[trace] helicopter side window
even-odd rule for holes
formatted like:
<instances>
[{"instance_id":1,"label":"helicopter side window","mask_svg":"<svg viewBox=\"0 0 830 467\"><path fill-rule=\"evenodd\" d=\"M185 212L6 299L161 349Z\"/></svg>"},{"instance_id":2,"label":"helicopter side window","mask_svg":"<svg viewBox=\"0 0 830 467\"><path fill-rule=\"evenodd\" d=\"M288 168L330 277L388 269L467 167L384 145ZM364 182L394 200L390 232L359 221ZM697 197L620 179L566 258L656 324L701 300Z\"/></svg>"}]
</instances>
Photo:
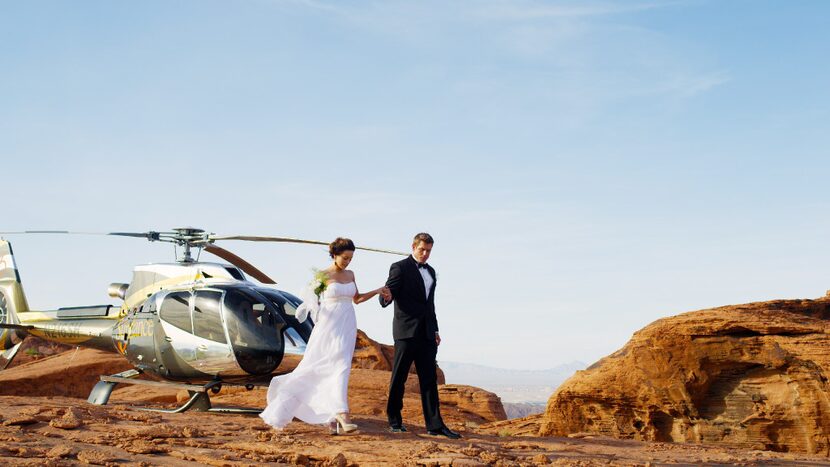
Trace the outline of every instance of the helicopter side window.
<instances>
[{"instance_id":1,"label":"helicopter side window","mask_svg":"<svg viewBox=\"0 0 830 467\"><path fill-rule=\"evenodd\" d=\"M198 291L196 295L193 316L194 328L194 332L197 336L217 342L226 343L224 330L221 319L221 311L222 295L220 292L208 291Z\"/></svg>"},{"instance_id":2,"label":"helicopter side window","mask_svg":"<svg viewBox=\"0 0 830 467\"><path fill-rule=\"evenodd\" d=\"M160 318L176 327L189 333L193 333L189 305L190 292L174 292L165 297L162 304Z\"/></svg>"}]
</instances>

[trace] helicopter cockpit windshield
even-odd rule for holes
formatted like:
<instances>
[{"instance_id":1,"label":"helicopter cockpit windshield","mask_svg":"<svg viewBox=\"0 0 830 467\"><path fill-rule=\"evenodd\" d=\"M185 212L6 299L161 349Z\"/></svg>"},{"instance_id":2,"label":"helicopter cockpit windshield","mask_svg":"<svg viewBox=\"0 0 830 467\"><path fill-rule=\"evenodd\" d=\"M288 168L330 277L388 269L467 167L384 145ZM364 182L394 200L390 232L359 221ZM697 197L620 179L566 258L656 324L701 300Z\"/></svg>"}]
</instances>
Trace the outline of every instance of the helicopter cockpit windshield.
<instances>
[{"instance_id":1,"label":"helicopter cockpit windshield","mask_svg":"<svg viewBox=\"0 0 830 467\"><path fill-rule=\"evenodd\" d=\"M261 287L256 289L260 294L269 299L279 312L281 317L288 325L284 333L285 341L285 353L290 354L304 354L313 326L313 321L309 318L300 323L296 317L297 308L300 304L302 300L287 292Z\"/></svg>"},{"instance_id":2,"label":"helicopter cockpit windshield","mask_svg":"<svg viewBox=\"0 0 830 467\"><path fill-rule=\"evenodd\" d=\"M271 302L252 290L240 288L227 288L224 299L225 315L230 343L233 349L237 362L243 370L251 374L267 374L273 371L282 359L285 350L281 332L287 325Z\"/></svg>"}]
</instances>

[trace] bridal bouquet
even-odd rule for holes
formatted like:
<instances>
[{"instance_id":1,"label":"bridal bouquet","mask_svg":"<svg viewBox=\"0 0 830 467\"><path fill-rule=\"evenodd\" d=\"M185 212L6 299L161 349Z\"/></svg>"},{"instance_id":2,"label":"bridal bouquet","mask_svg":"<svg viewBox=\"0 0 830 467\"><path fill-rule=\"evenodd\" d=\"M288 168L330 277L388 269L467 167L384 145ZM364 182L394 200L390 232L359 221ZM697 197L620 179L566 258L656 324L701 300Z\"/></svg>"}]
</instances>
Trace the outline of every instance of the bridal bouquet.
<instances>
[{"instance_id":1,"label":"bridal bouquet","mask_svg":"<svg viewBox=\"0 0 830 467\"><path fill-rule=\"evenodd\" d=\"M328 286L329 279L325 272L313 267L314 277L310 285L318 299Z\"/></svg>"},{"instance_id":2,"label":"bridal bouquet","mask_svg":"<svg viewBox=\"0 0 830 467\"><path fill-rule=\"evenodd\" d=\"M327 287L329 283L329 279L323 271L313 268L312 270L314 273L312 281L304 288L301 294L302 304L297 308L296 317L299 322L304 322L307 317L311 316L312 320L316 321L317 316L320 306L320 297Z\"/></svg>"}]
</instances>

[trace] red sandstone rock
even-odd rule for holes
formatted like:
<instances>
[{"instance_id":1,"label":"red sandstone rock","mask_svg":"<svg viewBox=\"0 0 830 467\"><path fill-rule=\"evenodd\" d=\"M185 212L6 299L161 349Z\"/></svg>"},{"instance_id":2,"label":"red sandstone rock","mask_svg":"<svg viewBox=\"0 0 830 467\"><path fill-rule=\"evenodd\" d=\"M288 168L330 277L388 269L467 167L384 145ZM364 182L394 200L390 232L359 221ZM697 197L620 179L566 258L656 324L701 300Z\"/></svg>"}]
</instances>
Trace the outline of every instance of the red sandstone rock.
<instances>
[{"instance_id":1,"label":"red sandstone rock","mask_svg":"<svg viewBox=\"0 0 830 467\"><path fill-rule=\"evenodd\" d=\"M394 348L390 346L381 344L368 337L362 330L358 330L354 355L353 360L353 368L361 368L391 371L394 354Z\"/></svg>"},{"instance_id":2,"label":"red sandstone rock","mask_svg":"<svg viewBox=\"0 0 830 467\"><path fill-rule=\"evenodd\" d=\"M781 300L697 311L659 320L637 332L623 348L570 378L552 395L540 424L539 435L562 436L578 431L638 440L717 443L747 448L815 453L830 453L830 387L827 382L830 360L830 297L815 300Z\"/></svg>"},{"instance_id":3,"label":"red sandstone rock","mask_svg":"<svg viewBox=\"0 0 830 467\"><path fill-rule=\"evenodd\" d=\"M352 416L360 428L357 433L330 437L326 428L294 422L281 432L266 427L258 417L201 413L163 414L141 412L133 408L151 401L175 401L175 391L164 394L139 387L139 391L117 390L111 405L100 407L85 403L86 395L100 374L114 374L124 362L119 356L74 349L0 375L0 391L26 387L22 381L37 382L43 397L0 395L0 410L5 420L32 422L26 426L2 426L0 460L13 465L75 465L79 462L120 465L183 465L189 461L209 465L311 464L384 465L446 464L459 465L531 465L549 462L558 465L633 465L707 462L717 464L820 465L827 457L749 451L724 447L614 440L601 431L580 428L575 438L538 437L539 427L550 422L548 415L478 425L498 417L497 397L475 388L455 385L440 386L443 417L465 437L457 441L428 436L424 430L416 374L409 375L403 413L409 434L388 433L384 411L390 371L365 368L372 357L356 356L349 391ZM634 387L646 398L645 411L626 398L630 412L618 411L614 420L624 426L626 413L638 414L668 410L677 392L704 395L683 404L700 404L732 387L724 398L723 411L712 421L689 419L706 435L705 428L730 423L755 390L760 395L752 404L767 407L764 415L769 423L751 417L736 425L752 435L754 427L779 427L781 415L825 413L823 403L811 388L830 360L823 319L830 303L821 301L777 302L699 312L662 320L638 333L629 345L608 360L632 363L634 370L617 372L597 394L615 394L615 389ZM263 406L265 389L248 390L227 386L211 398L215 405ZM72 431L50 428L47 422L73 418L83 422ZM384 355L390 348L366 339L362 346ZM815 433L803 419L790 418L792 427ZM582 374L612 372L608 362ZM734 370L736 363L752 377L747 382ZM283 369L291 369L300 359L286 358ZM780 443L792 438L786 430L778 434ZM595 401L585 405L586 412L602 405ZM87 386L69 389L67 381ZM728 438L724 444L747 446ZM61 393L78 394L77 398L63 397ZM669 385L676 377L684 383ZM700 416L713 413L697 409ZM765 312L757 307L771 305Z\"/></svg>"},{"instance_id":4,"label":"red sandstone rock","mask_svg":"<svg viewBox=\"0 0 830 467\"><path fill-rule=\"evenodd\" d=\"M442 407L452 405L456 407L457 409L477 415L489 422L503 420L507 418L504 408L499 397L495 394L475 387L462 385L443 385L439 387L439 396Z\"/></svg>"},{"instance_id":5,"label":"red sandstone rock","mask_svg":"<svg viewBox=\"0 0 830 467\"><path fill-rule=\"evenodd\" d=\"M394 358L394 347L390 345L381 344L368 337L362 330L358 330L354 355L352 363L352 368L358 368L391 371ZM439 385L444 384L445 378L442 370L438 367L437 372L437 380ZM415 373L414 363L410 368L410 373Z\"/></svg>"},{"instance_id":6,"label":"red sandstone rock","mask_svg":"<svg viewBox=\"0 0 830 467\"><path fill-rule=\"evenodd\" d=\"M67 430L75 429L83 425L83 422L77 410L71 409L66 411L63 417L59 418L52 419L49 423L51 427Z\"/></svg>"},{"instance_id":7,"label":"red sandstone rock","mask_svg":"<svg viewBox=\"0 0 830 467\"><path fill-rule=\"evenodd\" d=\"M787 466L824 465L827 457L805 454L757 452L722 447L618 440L596 435L580 439L490 434L470 426L462 427L463 440L451 440L427 435L417 419L405 419L410 433L389 434L384 416L352 414L360 430L348 435L330 436L326 428L294 421L283 432L265 428L259 417L193 412L178 414L156 414L161 420L141 420L128 417L135 411L124 405L93 407L78 399L60 396L50 397L0 396L0 413L62 414L79 407L85 423L73 431L56 430L43 423L22 427L4 427L0 432L0 465L77 465L82 462L109 465L141 466L152 465L189 465L193 464L223 466L282 464L317 465L333 461L342 453L348 465L423 465L425 459L457 465L537 465L545 456L553 465L645 465L647 461L657 465L677 464L690 465L705 462L722 465L766 465ZM416 394L404 404L414 403L413 412L421 407ZM200 437L186 437L193 427L198 427ZM389 374L379 370L354 370L374 374ZM447 407L450 412L465 416L471 415ZM55 448L66 445L70 450Z\"/></svg>"},{"instance_id":8,"label":"red sandstone rock","mask_svg":"<svg viewBox=\"0 0 830 467\"><path fill-rule=\"evenodd\" d=\"M117 460L117 458L111 455L98 450L84 450L79 452L77 456L78 460L85 464L98 465L106 465L113 462Z\"/></svg>"},{"instance_id":9,"label":"red sandstone rock","mask_svg":"<svg viewBox=\"0 0 830 467\"><path fill-rule=\"evenodd\" d=\"M73 454L73 450L69 447L64 445L59 445L51 449L46 453L46 457L51 458L64 458L69 457Z\"/></svg>"}]
</instances>

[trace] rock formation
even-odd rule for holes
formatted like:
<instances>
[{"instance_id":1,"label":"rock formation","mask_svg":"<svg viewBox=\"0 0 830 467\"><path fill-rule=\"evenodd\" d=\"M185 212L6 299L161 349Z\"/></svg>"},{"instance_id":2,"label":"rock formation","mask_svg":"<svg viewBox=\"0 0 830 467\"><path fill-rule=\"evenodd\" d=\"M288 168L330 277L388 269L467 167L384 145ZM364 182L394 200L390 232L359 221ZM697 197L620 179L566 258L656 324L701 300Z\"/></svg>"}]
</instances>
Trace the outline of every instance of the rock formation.
<instances>
[{"instance_id":1,"label":"rock formation","mask_svg":"<svg viewBox=\"0 0 830 467\"><path fill-rule=\"evenodd\" d=\"M356 340L356 344L353 359L353 368L361 368L391 371L394 355L394 347L378 343L367 336L362 330L358 330Z\"/></svg>"},{"instance_id":2,"label":"rock formation","mask_svg":"<svg viewBox=\"0 0 830 467\"><path fill-rule=\"evenodd\" d=\"M540 423L539 435L560 436L580 432L641 440L716 443L755 449L830 454L830 387L827 380L830 363L830 296L814 300L782 300L723 307L687 313L659 320L637 332L623 348L570 378L551 397Z\"/></svg>"},{"instance_id":3,"label":"rock formation","mask_svg":"<svg viewBox=\"0 0 830 467\"><path fill-rule=\"evenodd\" d=\"M476 387L463 385L441 385L439 388L439 396L442 407L452 406L460 411L481 417L485 420L490 422L504 420L507 418L505 410L499 397L495 394Z\"/></svg>"},{"instance_id":4,"label":"rock formation","mask_svg":"<svg viewBox=\"0 0 830 467\"><path fill-rule=\"evenodd\" d=\"M101 375L109 375L133 368L122 355L91 349L56 346L35 337L28 337L24 343L30 347L40 349L38 355L60 352L54 355L22 362L16 360L10 369L0 372L0 395L59 396L65 396L86 399ZM371 340L363 331L358 330L349 392L351 408L355 413L377 415L384 413L394 348ZM480 423L505 419L504 409L499 398L494 394L472 386L443 385L444 376L439 367L438 372L439 389L442 400L442 412L448 422L464 423L469 422ZM119 385L112 395L111 403L179 403L188 394L177 394L177 390L142 386ZM220 393L211 399L218 405L237 405L260 407L265 403L265 388L260 388L250 391L240 387L224 386ZM413 366L406 388L404 418L415 424L422 424L419 383ZM291 371L301 361L298 356L286 355L278 369L280 373Z\"/></svg>"},{"instance_id":5,"label":"rock formation","mask_svg":"<svg viewBox=\"0 0 830 467\"><path fill-rule=\"evenodd\" d=\"M324 427L295 422L282 431L272 430L256 416L191 412L175 414L146 412L138 408L163 402L169 408L176 400L175 390L133 386L116 389L109 405L97 407L83 400L100 374L111 374L129 366L122 357L90 349L70 350L57 355L38 359L0 373L0 465L48 465L57 466L86 464L136 466L157 465L308 465L321 466L388 465L467 466L598 465L731 464L791 466L820 465L827 458L806 454L755 452L723 447L613 440L603 436L581 435L569 438L541 438L536 436L542 415L526 418L518 428L513 420L484 423L501 415L496 396L468 386L440 385L443 420L465 437L457 441L429 436L424 429L416 374L408 380L403 413L409 433L389 433L384 410L389 370L367 368L368 362L381 360L363 356L356 357L349 388L351 412L360 431L345 436L331 436ZM226 386L211 399L218 406L262 406L265 398L265 390ZM294 356L284 359L280 371L289 371L300 360ZM364 348L389 349L366 339Z\"/></svg>"},{"instance_id":6,"label":"rock formation","mask_svg":"<svg viewBox=\"0 0 830 467\"><path fill-rule=\"evenodd\" d=\"M379 343L368 337L363 331L358 329L356 340L356 345L352 363L352 368L358 368L391 371L394 358L394 346ZM437 368L437 382L440 385L445 383L445 377L441 368ZM415 374L415 367L413 364L410 369L410 373Z\"/></svg>"}]
</instances>

